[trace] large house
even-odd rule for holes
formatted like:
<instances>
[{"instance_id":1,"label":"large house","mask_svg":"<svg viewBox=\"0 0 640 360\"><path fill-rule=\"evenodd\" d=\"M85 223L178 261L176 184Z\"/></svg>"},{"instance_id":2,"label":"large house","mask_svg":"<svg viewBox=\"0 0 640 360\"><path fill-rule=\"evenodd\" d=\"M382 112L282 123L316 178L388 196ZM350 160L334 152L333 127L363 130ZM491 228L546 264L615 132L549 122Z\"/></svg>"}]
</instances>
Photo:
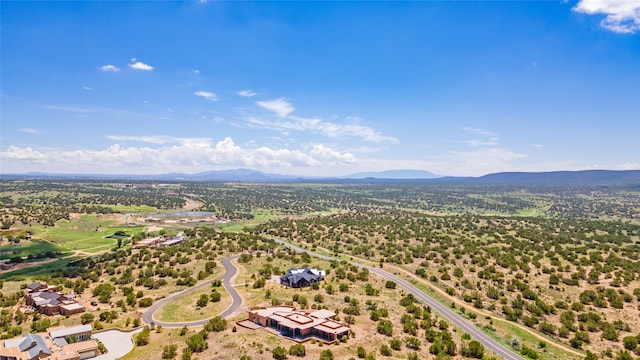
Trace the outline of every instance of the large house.
<instances>
[{"instance_id":1,"label":"large house","mask_svg":"<svg viewBox=\"0 0 640 360\"><path fill-rule=\"evenodd\" d=\"M265 328L269 328L277 331L282 335L297 341L304 341L314 337L326 342L332 342L344 336L348 336L351 330L345 325L334 320L335 313L328 310L319 310L311 311L297 310L292 307L280 306L248 311L248 320L255 324Z\"/></svg>"},{"instance_id":2,"label":"large house","mask_svg":"<svg viewBox=\"0 0 640 360\"><path fill-rule=\"evenodd\" d=\"M150 247L154 246L159 247L166 247L176 245L181 243L187 240L185 236L183 230L176 235L172 237L163 235L158 236L141 240L135 242L133 246L136 247Z\"/></svg>"},{"instance_id":3,"label":"large house","mask_svg":"<svg viewBox=\"0 0 640 360\"><path fill-rule=\"evenodd\" d=\"M26 305L31 306L38 310L41 314L50 315L48 316L59 314L67 316L85 311L85 307L79 304L75 298L71 295L65 295L62 293L57 291L58 287L39 283L34 283L27 286L27 293L25 296Z\"/></svg>"},{"instance_id":4,"label":"large house","mask_svg":"<svg viewBox=\"0 0 640 360\"><path fill-rule=\"evenodd\" d=\"M98 347L96 341L90 339L92 329L90 325L81 325L68 328L63 326L49 329L49 333L31 334L31 333L17 338L6 340L0 343L0 360L82 360L91 358L98 355Z\"/></svg>"},{"instance_id":5,"label":"large house","mask_svg":"<svg viewBox=\"0 0 640 360\"><path fill-rule=\"evenodd\" d=\"M294 288L306 287L310 286L314 283L317 283L323 280L326 275L326 271L308 267L304 268L289 268L286 274L280 277L280 283L286 286Z\"/></svg>"}]
</instances>

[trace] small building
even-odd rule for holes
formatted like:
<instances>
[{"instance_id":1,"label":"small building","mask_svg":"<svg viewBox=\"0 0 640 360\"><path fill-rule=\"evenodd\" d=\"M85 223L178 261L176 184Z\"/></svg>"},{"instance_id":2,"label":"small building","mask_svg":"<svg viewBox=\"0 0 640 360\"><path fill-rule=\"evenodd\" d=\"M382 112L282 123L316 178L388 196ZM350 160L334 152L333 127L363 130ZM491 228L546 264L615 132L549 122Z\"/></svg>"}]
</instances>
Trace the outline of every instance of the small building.
<instances>
[{"instance_id":1,"label":"small building","mask_svg":"<svg viewBox=\"0 0 640 360\"><path fill-rule=\"evenodd\" d=\"M64 339L73 338L74 342L78 342L87 340L91 337L92 331L92 326L87 324L85 325L81 325L69 327L62 326L49 329L49 334L52 339L56 339L60 338Z\"/></svg>"},{"instance_id":2,"label":"small building","mask_svg":"<svg viewBox=\"0 0 640 360\"><path fill-rule=\"evenodd\" d=\"M308 267L304 268L289 268L286 274L280 277L280 283L286 286L294 288L306 287L310 286L315 283L322 281L326 275L326 271Z\"/></svg>"},{"instance_id":3,"label":"small building","mask_svg":"<svg viewBox=\"0 0 640 360\"><path fill-rule=\"evenodd\" d=\"M3 345L0 349L0 359L5 360L27 360L43 358L52 355L52 352L46 344L41 336L29 333L25 336L4 341Z\"/></svg>"},{"instance_id":4,"label":"small building","mask_svg":"<svg viewBox=\"0 0 640 360\"><path fill-rule=\"evenodd\" d=\"M58 288L55 286L50 286L39 284L41 286L36 286L35 283L27 286L28 292L25 296L25 302L27 306L31 306L36 309L42 314L50 316L58 314L66 316L80 313L85 311L85 307L79 304L75 298L71 295L65 295L61 292L57 292Z\"/></svg>"},{"instance_id":5,"label":"small building","mask_svg":"<svg viewBox=\"0 0 640 360\"><path fill-rule=\"evenodd\" d=\"M332 319L337 315L330 310L319 310L311 311L297 310L292 307L280 306L248 311L248 320L255 324L278 331L281 335L297 341L304 341L312 337L315 337L327 343L332 342L344 336L348 336L351 330L345 325Z\"/></svg>"},{"instance_id":6,"label":"small building","mask_svg":"<svg viewBox=\"0 0 640 360\"><path fill-rule=\"evenodd\" d=\"M58 291L58 287L54 285L49 285L45 283L43 283L35 282L35 283L28 284L26 289L28 293L37 292L54 292Z\"/></svg>"},{"instance_id":7,"label":"small building","mask_svg":"<svg viewBox=\"0 0 640 360\"><path fill-rule=\"evenodd\" d=\"M91 333L92 329L90 325L81 325L67 328L63 326L49 329L48 333L29 334L17 338L6 340L0 343L0 360L82 360L94 357L99 354L98 346L95 340L91 340Z\"/></svg>"}]
</instances>

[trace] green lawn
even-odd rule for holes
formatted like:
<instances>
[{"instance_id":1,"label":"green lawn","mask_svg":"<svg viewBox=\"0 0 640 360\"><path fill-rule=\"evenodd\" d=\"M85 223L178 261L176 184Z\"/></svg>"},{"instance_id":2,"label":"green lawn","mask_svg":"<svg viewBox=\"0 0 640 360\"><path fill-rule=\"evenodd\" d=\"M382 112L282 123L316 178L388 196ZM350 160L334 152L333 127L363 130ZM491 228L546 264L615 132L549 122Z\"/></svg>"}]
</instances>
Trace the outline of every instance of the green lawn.
<instances>
[{"instance_id":1,"label":"green lawn","mask_svg":"<svg viewBox=\"0 0 640 360\"><path fill-rule=\"evenodd\" d=\"M104 218L93 215L85 215L77 219L58 221L54 227L36 226L31 226L28 229L34 232L33 239L42 239L47 241L63 250L81 250L93 253L101 251L115 245L117 241L115 238L106 238L118 231L123 231L130 234L142 231L143 226L130 226L121 224L114 220Z\"/></svg>"},{"instance_id":2,"label":"green lawn","mask_svg":"<svg viewBox=\"0 0 640 360\"><path fill-rule=\"evenodd\" d=\"M158 210L154 207L145 205L129 205L131 206L123 205L111 205L107 207L111 208L114 211L123 213L132 212L150 212Z\"/></svg>"},{"instance_id":3,"label":"green lawn","mask_svg":"<svg viewBox=\"0 0 640 360\"><path fill-rule=\"evenodd\" d=\"M16 257L25 257L32 255L42 254L50 251L55 252L64 250L62 247L46 242L38 240L21 240L18 244L10 243L6 241L2 241L0 247L0 252L2 252L0 259L10 259ZM9 254L6 252L12 252L18 250L18 254Z\"/></svg>"}]
</instances>

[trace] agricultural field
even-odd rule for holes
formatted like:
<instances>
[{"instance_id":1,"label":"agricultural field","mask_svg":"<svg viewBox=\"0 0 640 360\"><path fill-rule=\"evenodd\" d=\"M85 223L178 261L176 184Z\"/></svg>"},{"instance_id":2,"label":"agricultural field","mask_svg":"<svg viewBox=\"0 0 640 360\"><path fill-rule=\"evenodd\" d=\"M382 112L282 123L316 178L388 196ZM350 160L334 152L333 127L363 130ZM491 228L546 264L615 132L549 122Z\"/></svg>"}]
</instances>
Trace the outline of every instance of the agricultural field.
<instances>
[{"instance_id":1,"label":"agricultural field","mask_svg":"<svg viewBox=\"0 0 640 360\"><path fill-rule=\"evenodd\" d=\"M70 324L91 323L95 328L139 326L148 307L166 297L223 275L222 258L243 253L234 263L239 271L232 281L243 299L242 307L222 323L197 328L153 330L126 359L137 359L175 351L176 358L191 350L196 358L271 358L272 351L288 350L294 344L267 331L245 329L234 322L246 318L245 309L282 304L311 309L324 308L337 312L339 320L348 324L355 335L338 344L303 343L308 358L317 358L330 351L335 358L443 359L475 357L473 339L426 306L409 298L404 290L349 264L348 260L381 268L399 276L452 309L492 337L529 359L574 359L591 358L634 359L640 357L640 190L626 187L597 187L434 184L430 183L284 184L230 184L195 182L166 184L59 180L3 182L0 191L0 259L16 266L0 272L2 316L0 337L28 332L43 319L20 315L21 293L31 281L46 281L76 294L88 311L82 315L50 318L52 323ZM220 285L208 286L165 304L155 315L159 321L190 321L214 317L231 304L230 295ZM290 289L273 282L290 267L312 266L329 272L324 282L316 288ZM146 216L179 210L213 212L220 223L145 222ZM183 232L188 240L172 247L135 248L133 242L145 237ZM308 253L297 254L280 245L282 241L303 247ZM320 260L311 253L333 256L335 261ZM483 350L484 359L495 357L489 350Z\"/></svg>"}]
</instances>

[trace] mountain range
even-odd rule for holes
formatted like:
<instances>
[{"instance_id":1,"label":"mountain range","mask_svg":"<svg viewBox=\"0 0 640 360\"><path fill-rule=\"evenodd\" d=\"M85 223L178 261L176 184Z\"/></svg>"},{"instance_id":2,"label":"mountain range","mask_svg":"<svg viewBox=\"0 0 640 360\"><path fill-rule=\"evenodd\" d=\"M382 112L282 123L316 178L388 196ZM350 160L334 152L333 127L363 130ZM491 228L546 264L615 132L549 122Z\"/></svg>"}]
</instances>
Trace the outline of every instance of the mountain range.
<instances>
[{"instance_id":1,"label":"mountain range","mask_svg":"<svg viewBox=\"0 0 640 360\"><path fill-rule=\"evenodd\" d=\"M464 184L527 184L550 185L629 185L640 186L640 170L593 170L571 171L533 172L504 172L489 174L478 177L465 177L439 176L427 171L419 170L392 170L376 172L367 172L357 173L341 177L314 177L274 174L248 169L233 169L202 172L194 174L178 173L173 173L154 175L114 175L92 174L62 174L40 173L10 174L0 174L0 179L4 180L17 179L45 179L110 180L169 181L218 181L251 182L332 182L340 183L351 182L359 183L392 181L399 182L455 183Z\"/></svg>"}]
</instances>

